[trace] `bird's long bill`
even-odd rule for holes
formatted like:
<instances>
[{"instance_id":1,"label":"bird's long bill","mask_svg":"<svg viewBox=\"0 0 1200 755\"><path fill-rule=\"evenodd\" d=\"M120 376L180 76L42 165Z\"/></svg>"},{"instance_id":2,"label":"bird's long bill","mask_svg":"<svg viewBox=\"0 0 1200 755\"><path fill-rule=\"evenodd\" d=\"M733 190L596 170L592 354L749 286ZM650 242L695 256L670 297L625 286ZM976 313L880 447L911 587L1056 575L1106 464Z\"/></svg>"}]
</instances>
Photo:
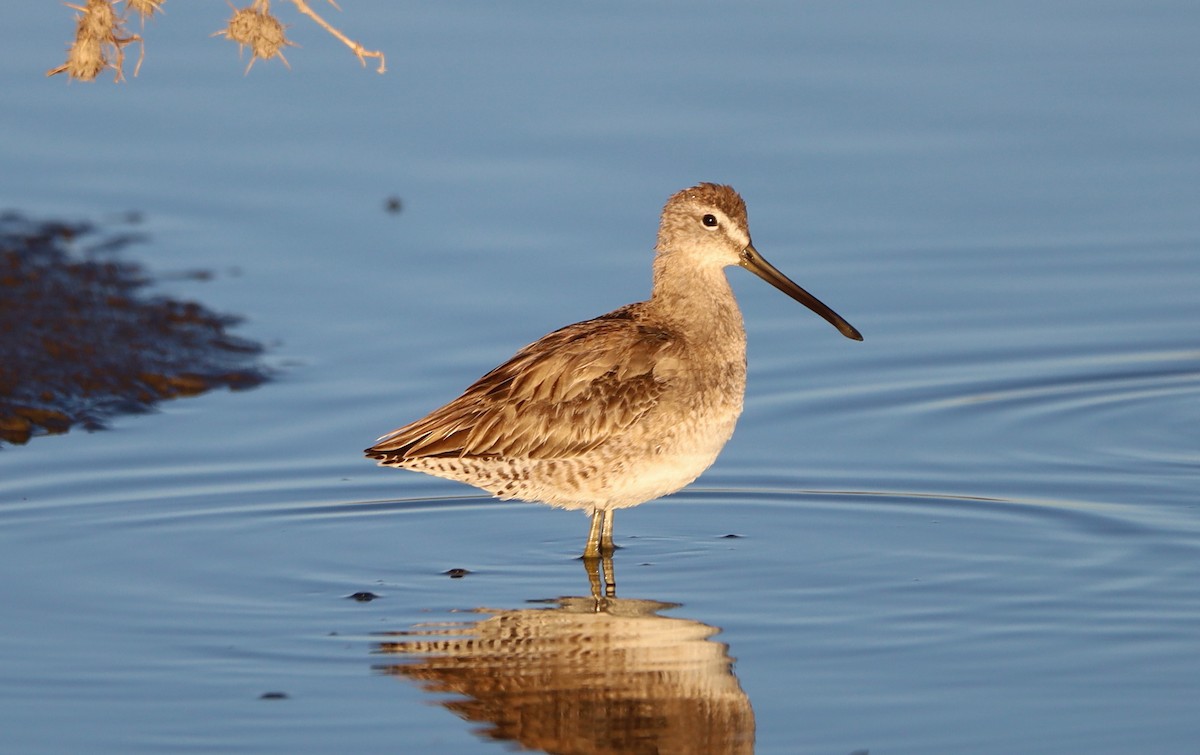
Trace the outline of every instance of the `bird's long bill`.
<instances>
[{"instance_id":1,"label":"bird's long bill","mask_svg":"<svg viewBox=\"0 0 1200 755\"><path fill-rule=\"evenodd\" d=\"M846 337L855 340L862 341L863 337L855 328L830 308L779 271L764 258L753 246L748 245L742 255L741 266L745 268L819 315L835 327Z\"/></svg>"}]
</instances>

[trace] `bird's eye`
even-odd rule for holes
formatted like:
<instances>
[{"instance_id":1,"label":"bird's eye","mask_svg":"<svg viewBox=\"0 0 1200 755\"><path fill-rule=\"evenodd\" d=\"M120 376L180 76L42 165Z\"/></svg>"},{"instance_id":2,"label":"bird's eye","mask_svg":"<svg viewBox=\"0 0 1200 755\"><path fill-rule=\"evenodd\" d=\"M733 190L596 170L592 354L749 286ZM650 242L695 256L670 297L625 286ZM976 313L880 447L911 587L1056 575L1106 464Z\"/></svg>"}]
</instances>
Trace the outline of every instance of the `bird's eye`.
<instances>
[{"instance_id":1,"label":"bird's eye","mask_svg":"<svg viewBox=\"0 0 1200 755\"><path fill-rule=\"evenodd\" d=\"M718 227L719 223L716 217L712 214L705 214L702 218L703 225L708 229L714 229Z\"/></svg>"}]
</instances>

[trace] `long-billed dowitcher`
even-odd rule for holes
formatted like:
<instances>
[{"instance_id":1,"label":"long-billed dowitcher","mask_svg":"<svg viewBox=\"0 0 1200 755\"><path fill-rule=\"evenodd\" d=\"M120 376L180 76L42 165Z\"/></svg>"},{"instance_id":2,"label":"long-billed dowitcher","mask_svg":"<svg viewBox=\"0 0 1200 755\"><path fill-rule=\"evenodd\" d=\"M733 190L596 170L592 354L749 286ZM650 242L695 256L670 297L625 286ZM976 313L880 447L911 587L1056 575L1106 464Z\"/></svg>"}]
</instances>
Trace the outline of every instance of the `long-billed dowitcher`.
<instances>
[{"instance_id":1,"label":"long-billed dowitcher","mask_svg":"<svg viewBox=\"0 0 1200 755\"><path fill-rule=\"evenodd\" d=\"M729 186L703 183L674 194L663 208L655 251L652 297L601 316L561 328L528 345L466 389L461 396L423 418L381 437L365 454L383 465L397 466L471 484L503 499L519 499L590 512L591 523L584 558L612 553L613 511L673 493L693 481L712 464L732 433L743 406L746 369L744 322L723 268L741 265L827 320L849 339L863 340L854 327L767 262L752 245L744 200Z\"/></svg>"}]
</instances>

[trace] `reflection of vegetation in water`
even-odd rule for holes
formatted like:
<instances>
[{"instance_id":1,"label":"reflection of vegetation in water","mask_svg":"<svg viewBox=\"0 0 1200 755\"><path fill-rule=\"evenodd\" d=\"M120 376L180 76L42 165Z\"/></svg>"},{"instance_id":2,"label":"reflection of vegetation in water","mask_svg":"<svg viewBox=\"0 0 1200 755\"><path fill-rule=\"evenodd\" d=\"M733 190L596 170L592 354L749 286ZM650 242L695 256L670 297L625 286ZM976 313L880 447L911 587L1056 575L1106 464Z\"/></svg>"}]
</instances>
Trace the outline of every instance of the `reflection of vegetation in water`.
<instances>
[{"instance_id":1,"label":"reflection of vegetation in water","mask_svg":"<svg viewBox=\"0 0 1200 755\"><path fill-rule=\"evenodd\" d=\"M693 620L658 615L673 604L600 595L594 579L592 596L559 598L550 607L509 610L477 609L484 619L419 626L407 631L388 633L377 651L402 657L401 662L378 666L380 671L418 681L427 691L456 695L441 704L467 720L485 724L481 736L551 753L750 753L754 751L755 723L750 701L734 676L726 645L710 639L720 630Z\"/></svg>"},{"instance_id":2,"label":"reflection of vegetation in water","mask_svg":"<svg viewBox=\"0 0 1200 755\"><path fill-rule=\"evenodd\" d=\"M111 259L114 252L141 238L130 234L102 236L87 223L41 222L10 213L0 216L0 440L23 444L34 434L64 432L77 423L89 429L102 428L104 419L115 414L146 411L160 399L198 394L217 387L248 388L267 379L256 359L261 346L225 333L237 319L214 313L196 303L144 295L143 289L150 280L140 266ZM83 255L70 253L79 247Z\"/></svg>"}]
</instances>

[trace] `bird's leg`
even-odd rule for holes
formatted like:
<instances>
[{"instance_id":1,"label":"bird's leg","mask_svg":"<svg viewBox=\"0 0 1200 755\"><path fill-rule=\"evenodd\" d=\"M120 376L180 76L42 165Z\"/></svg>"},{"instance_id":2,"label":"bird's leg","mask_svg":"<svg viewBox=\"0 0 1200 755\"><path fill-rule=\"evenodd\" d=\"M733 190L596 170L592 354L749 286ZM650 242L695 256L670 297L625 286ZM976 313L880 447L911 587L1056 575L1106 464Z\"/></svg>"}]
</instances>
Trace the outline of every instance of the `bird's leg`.
<instances>
[{"instance_id":1,"label":"bird's leg","mask_svg":"<svg viewBox=\"0 0 1200 755\"><path fill-rule=\"evenodd\" d=\"M597 508L593 510L592 515L588 538L583 555L583 559L596 559L600 557L602 547L601 545L602 533L606 526L605 522L606 518L604 509ZM611 531L609 536L611 542Z\"/></svg>"},{"instance_id":2,"label":"bird's leg","mask_svg":"<svg viewBox=\"0 0 1200 755\"><path fill-rule=\"evenodd\" d=\"M610 557L615 551L613 540L614 511L608 511L603 521L603 526L599 545L601 554Z\"/></svg>"}]
</instances>

